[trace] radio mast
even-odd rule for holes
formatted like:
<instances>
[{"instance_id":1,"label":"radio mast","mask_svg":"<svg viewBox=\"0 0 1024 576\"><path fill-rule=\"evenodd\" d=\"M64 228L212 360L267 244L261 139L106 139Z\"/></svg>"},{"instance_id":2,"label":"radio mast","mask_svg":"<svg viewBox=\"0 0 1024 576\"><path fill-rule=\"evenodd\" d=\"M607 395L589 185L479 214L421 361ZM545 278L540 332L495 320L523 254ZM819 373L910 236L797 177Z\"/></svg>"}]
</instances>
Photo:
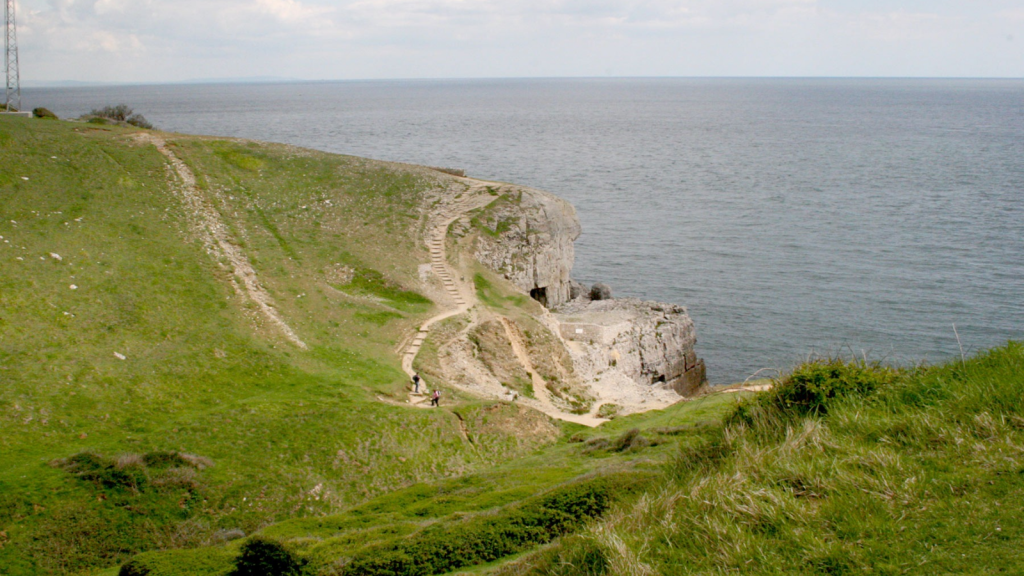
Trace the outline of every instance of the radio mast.
<instances>
[{"instance_id":1,"label":"radio mast","mask_svg":"<svg viewBox=\"0 0 1024 576\"><path fill-rule=\"evenodd\" d=\"M6 88L4 109L9 112L14 108L20 111L21 105L20 80L19 71L15 15L15 0L6 0L5 21L5 58Z\"/></svg>"}]
</instances>

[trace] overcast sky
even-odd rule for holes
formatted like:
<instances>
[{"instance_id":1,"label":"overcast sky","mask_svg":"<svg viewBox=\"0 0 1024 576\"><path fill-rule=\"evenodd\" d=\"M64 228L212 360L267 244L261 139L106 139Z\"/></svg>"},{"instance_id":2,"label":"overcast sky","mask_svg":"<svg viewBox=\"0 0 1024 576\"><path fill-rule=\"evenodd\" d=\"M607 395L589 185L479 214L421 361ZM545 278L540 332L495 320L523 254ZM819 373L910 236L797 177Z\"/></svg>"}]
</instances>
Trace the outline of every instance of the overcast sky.
<instances>
[{"instance_id":1,"label":"overcast sky","mask_svg":"<svg viewBox=\"0 0 1024 576\"><path fill-rule=\"evenodd\" d=\"M27 85L48 81L157 82L192 79L267 76L320 79L594 76L803 76L1024 77L1024 0L17 0L22 81Z\"/></svg>"}]
</instances>

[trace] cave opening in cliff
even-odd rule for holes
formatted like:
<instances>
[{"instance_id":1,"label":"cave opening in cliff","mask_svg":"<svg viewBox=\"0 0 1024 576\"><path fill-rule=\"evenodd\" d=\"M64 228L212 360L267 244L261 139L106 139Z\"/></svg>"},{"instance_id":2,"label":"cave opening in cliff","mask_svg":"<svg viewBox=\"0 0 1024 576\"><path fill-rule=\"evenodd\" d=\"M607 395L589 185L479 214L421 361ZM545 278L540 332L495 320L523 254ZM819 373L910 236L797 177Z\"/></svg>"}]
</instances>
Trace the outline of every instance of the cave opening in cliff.
<instances>
[{"instance_id":1,"label":"cave opening in cliff","mask_svg":"<svg viewBox=\"0 0 1024 576\"><path fill-rule=\"evenodd\" d=\"M546 287L536 287L530 290L530 296L542 305L547 307L548 303L546 291Z\"/></svg>"}]
</instances>

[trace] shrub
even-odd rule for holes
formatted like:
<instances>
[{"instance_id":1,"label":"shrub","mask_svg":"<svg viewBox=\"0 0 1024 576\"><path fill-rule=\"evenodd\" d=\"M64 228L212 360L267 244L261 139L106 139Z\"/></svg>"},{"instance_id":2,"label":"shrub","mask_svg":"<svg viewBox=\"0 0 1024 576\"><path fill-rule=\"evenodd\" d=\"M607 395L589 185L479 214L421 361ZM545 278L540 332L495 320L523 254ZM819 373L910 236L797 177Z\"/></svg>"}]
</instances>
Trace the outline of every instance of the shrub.
<instances>
[{"instance_id":1,"label":"shrub","mask_svg":"<svg viewBox=\"0 0 1024 576\"><path fill-rule=\"evenodd\" d=\"M139 114L133 114L125 120L127 123L140 128L147 129L153 129L154 127L143 115Z\"/></svg>"},{"instance_id":2,"label":"shrub","mask_svg":"<svg viewBox=\"0 0 1024 576\"><path fill-rule=\"evenodd\" d=\"M231 572L231 576L298 576L304 573L307 561L299 557L289 550L280 542L263 537L254 537L243 545L240 553L235 562L235 569Z\"/></svg>"},{"instance_id":3,"label":"shrub","mask_svg":"<svg viewBox=\"0 0 1024 576\"><path fill-rule=\"evenodd\" d=\"M38 107L34 108L32 112L34 117L38 118L53 119L58 119L57 115L48 109L44 107Z\"/></svg>"},{"instance_id":4,"label":"shrub","mask_svg":"<svg viewBox=\"0 0 1024 576\"><path fill-rule=\"evenodd\" d=\"M134 113L134 110L125 104L119 104L115 106L108 106L98 109L93 109L88 116L93 116L88 121L92 123L106 124L103 120L119 123L126 123L140 128L151 129L154 127L143 115Z\"/></svg>"},{"instance_id":5,"label":"shrub","mask_svg":"<svg viewBox=\"0 0 1024 576\"><path fill-rule=\"evenodd\" d=\"M507 508L495 514L486 514L464 521L432 526L408 539L367 548L354 555L351 561L339 573L355 576L393 576L409 574L441 574L464 567L493 561L555 539L579 528L585 521L603 514L610 506L613 499L634 490L641 485L643 476L625 474L616 476L603 477L563 487L550 493Z\"/></svg>"},{"instance_id":6,"label":"shrub","mask_svg":"<svg viewBox=\"0 0 1024 576\"><path fill-rule=\"evenodd\" d=\"M70 474L104 489L123 490L127 489L133 492L143 492L148 486L198 488L199 484L196 469L202 469L213 464L210 460L203 457L171 451L153 451L143 455L127 454L112 458L90 452L84 452L50 463L55 467L63 469Z\"/></svg>"},{"instance_id":7,"label":"shrub","mask_svg":"<svg viewBox=\"0 0 1024 576\"><path fill-rule=\"evenodd\" d=\"M115 106L108 106L98 109L93 109L90 113L92 116L104 118L117 122L125 122L133 114L133 110L125 104L119 104Z\"/></svg>"},{"instance_id":8,"label":"shrub","mask_svg":"<svg viewBox=\"0 0 1024 576\"><path fill-rule=\"evenodd\" d=\"M147 453L142 456L142 460L147 467L155 468L166 467L177 467L186 466L190 464L181 454L175 451L153 451Z\"/></svg>"},{"instance_id":9,"label":"shrub","mask_svg":"<svg viewBox=\"0 0 1024 576\"><path fill-rule=\"evenodd\" d=\"M780 417L798 417L808 415L825 415L836 401L850 397L865 396L881 388L892 385L900 374L899 370L857 361L846 361L831 358L814 360L801 365L780 380L775 380L771 389L739 404L726 419L727 424L764 422Z\"/></svg>"},{"instance_id":10,"label":"shrub","mask_svg":"<svg viewBox=\"0 0 1024 576\"><path fill-rule=\"evenodd\" d=\"M131 560L121 565L121 570L118 570L118 576L146 576L151 575L152 571L140 563L133 560Z\"/></svg>"},{"instance_id":11,"label":"shrub","mask_svg":"<svg viewBox=\"0 0 1024 576\"><path fill-rule=\"evenodd\" d=\"M83 480L94 484L98 487L106 489L126 489L137 492L144 488L148 479L144 471L140 468L119 468L116 462L94 453L84 452L55 462L56 466Z\"/></svg>"},{"instance_id":12,"label":"shrub","mask_svg":"<svg viewBox=\"0 0 1024 576\"><path fill-rule=\"evenodd\" d=\"M141 563L135 560L131 560L121 566L118 572L118 576L147 576L151 574L151 570Z\"/></svg>"}]
</instances>

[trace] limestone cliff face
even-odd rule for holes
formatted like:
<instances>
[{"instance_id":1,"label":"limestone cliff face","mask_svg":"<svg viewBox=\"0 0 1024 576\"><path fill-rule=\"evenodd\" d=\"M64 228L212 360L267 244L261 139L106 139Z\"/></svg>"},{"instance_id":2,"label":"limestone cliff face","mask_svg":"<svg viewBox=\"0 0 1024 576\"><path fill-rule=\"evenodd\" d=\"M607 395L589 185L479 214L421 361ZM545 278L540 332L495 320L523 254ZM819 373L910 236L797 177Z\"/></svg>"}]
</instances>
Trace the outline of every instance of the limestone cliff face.
<instances>
[{"instance_id":1,"label":"limestone cliff face","mask_svg":"<svg viewBox=\"0 0 1024 576\"><path fill-rule=\"evenodd\" d=\"M570 275L574 260L573 242L580 234L580 224L573 206L560 198L538 190L514 188L501 190L504 194L473 216L473 221L481 231L474 246L474 257L549 308L557 306L570 299Z\"/></svg>"},{"instance_id":2,"label":"limestone cliff face","mask_svg":"<svg viewBox=\"0 0 1024 576\"><path fill-rule=\"evenodd\" d=\"M493 202L459 224L456 236L460 236L472 229L478 230L472 253L477 260L498 273L556 313L548 318L559 323L555 328L569 348L576 371L581 379L595 389L623 388L632 383L672 390L683 397L695 393L706 381L704 363L694 353L696 338L693 323L683 306L630 299L591 299L590 293L610 297L610 289L588 290L570 279L574 258L573 242L581 232L575 209L566 201L541 191L506 186L492 191L497 196Z\"/></svg>"},{"instance_id":3,"label":"limestone cliff face","mask_svg":"<svg viewBox=\"0 0 1024 576\"><path fill-rule=\"evenodd\" d=\"M589 372L598 376L607 372L622 373L633 381L670 388L684 397L695 393L706 380L704 362L696 356L694 349L696 338L694 326L685 308L681 306L628 298L597 301L580 299L564 305L556 315L563 339L574 344L576 349L586 352Z\"/></svg>"}]
</instances>

